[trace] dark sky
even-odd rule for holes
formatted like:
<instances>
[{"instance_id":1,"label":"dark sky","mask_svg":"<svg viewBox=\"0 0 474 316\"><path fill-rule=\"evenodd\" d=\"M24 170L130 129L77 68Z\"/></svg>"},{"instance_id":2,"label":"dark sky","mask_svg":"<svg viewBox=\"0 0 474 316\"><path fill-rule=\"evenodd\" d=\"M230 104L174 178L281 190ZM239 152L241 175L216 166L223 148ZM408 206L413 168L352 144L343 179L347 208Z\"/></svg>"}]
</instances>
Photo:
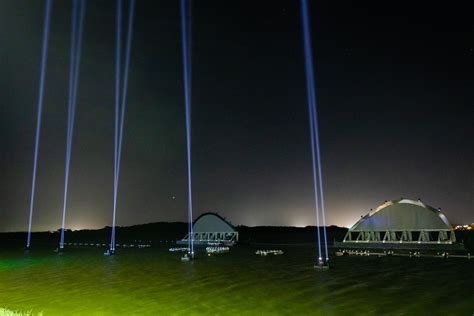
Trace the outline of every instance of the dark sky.
<instances>
[{"instance_id":1,"label":"dark sky","mask_svg":"<svg viewBox=\"0 0 474 316\"><path fill-rule=\"evenodd\" d=\"M430 1L311 1L311 11L321 143L328 224L350 225L361 215L389 199L418 198L435 207L441 207L452 223L474 222L474 91L473 72L474 27L468 1L437 4ZM214 1L193 1L193 115L192 120L194 207L196 216L205 211L217 211L235 224L258 225L315 225L312 190L311 162L299 4L296 0L242 0ZM117 225L126 225L157 221L185 221L187 213L184 108L178 0L152 1L138 0L130 70L118 206ZM111 223L113 180L115 1L88 1L86 16L71 167L68 216L66 226L71 228L102 227ZM0 139L2 146L0 157L0 231L26 230L31 185L44 5L42 1L2 0L0 4ZM65 157L70 27L70 2L55 0L52 19L33 226L34 230L57 229L60 225Z\"/></svg>"}]
</instances>

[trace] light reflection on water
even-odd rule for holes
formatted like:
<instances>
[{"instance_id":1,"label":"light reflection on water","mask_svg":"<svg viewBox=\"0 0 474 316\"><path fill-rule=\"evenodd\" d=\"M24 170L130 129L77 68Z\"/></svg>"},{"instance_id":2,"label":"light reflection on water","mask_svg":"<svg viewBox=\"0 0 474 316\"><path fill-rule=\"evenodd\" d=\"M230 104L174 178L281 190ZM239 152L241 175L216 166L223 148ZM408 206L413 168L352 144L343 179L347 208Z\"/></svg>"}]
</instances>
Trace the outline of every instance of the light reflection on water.
<instances>
[{"instance_id":1,"label":"light reflection on water","mask_svg":"<svg viewBox=\"0 0 474 316\"><path fill-rule=\"evenodd\" d=\"M313 271L314 248L310 247L296 246L282 248L285 252L284 256L259 257L254 254L255 247L241 246L231 250L229 254L208 258L202 253L195 262L181 263L177 253L170 253L165 249L121 249L116 257L104 257L100 249L73 249L59 256L48 250L33 250L27 256L20 251L0 251L0 307L16 310L42 312L46 315L101 315L126 314L163 315L177 314L236 315L342 315L377 315L384 314L413 315L460 314L471 315L474 311L474 260L459 259L413 258L334 257L332 270L325 272Z\"/></svg>"}]
</instances>

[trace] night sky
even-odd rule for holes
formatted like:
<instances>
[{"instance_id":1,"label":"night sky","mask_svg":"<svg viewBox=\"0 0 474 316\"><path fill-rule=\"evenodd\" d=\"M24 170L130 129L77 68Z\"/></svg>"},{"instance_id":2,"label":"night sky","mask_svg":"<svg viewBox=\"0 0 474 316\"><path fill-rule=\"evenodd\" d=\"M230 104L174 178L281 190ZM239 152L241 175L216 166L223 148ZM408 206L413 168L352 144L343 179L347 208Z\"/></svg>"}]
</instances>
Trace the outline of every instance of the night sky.
<instances>
[{"instance_id":1,"label":"night sky","mask_svg":"<svg viewBox=\"0 0 474 316\"><path fill-rule=\"evenodd\" d=\"M311 12L327 223L347 227L369 210L388 200L402 197L416 199L443 210L452 223L474 223L474 26L468 1L438 4L422 1L311 1ZM207 211L218 212L236 224L253 225L314 225L311 161L299 0L240 0L218 1L195 0L193 8L193 64L192 155L195 216ZM158 221L186 221L187 215L185 123L180 32L179 1L153 1L137 0L119 188L117 225L127 225ZM86 14L70 177L69 205L66 228L102 228L111 223L113 195L115 1L88 1ZM44 7L43 1L2 0L0 4L0 172L0 231L26 230L31 188ZM60 227L64 178L71 10L69 1L54 1L51 29L33 224L33 230L54 230Z\"/></svg>"}]
</instances>

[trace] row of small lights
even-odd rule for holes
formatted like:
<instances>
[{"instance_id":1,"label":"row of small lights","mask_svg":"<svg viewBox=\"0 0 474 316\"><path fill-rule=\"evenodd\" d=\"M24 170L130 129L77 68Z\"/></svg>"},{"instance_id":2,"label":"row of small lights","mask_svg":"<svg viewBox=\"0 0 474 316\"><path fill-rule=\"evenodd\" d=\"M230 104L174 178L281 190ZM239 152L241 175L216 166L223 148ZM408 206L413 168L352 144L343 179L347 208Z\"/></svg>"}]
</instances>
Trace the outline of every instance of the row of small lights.
<instances>
[{"instance_id":1,"label":"row of small lights","mask_svg":"<svg viewBox=\"0 0 474 316\"><path fill-rule=\"evenodd\" d=\"M474 230L474 223L470 224L472 225L459 225L455 226L454 230Z\"/></svg>"}]
</instances>

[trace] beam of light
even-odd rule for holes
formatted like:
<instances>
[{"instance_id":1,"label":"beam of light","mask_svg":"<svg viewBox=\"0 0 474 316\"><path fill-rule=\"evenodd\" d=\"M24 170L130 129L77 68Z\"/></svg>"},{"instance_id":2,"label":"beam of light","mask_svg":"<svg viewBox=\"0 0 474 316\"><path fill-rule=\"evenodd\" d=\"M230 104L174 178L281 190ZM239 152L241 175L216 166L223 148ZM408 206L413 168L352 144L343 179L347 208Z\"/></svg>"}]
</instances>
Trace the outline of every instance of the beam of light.
<instances>
[{"instance_id":1,"label":"beam of light","mask_svg":"<svg viewBox=\"0 0 474 316\"><path fill-rule=\"evenodd\" d=\"M328 260L327 236L326 231L323 185L319 137L319 132L317 112L315 88L314 72L311 37L309 12L308 11L308 4L307 0L301 0L302 24L304 45L305 63L307 87L307 95L310 120L311 145L313 169L313 176L316 214L318 230L317 229L319 258L322 259L321 242L319 224L319 213L321 213L321 217L323 229L325 259Z\"/></svg>"},{"instance_id":2,"label":"beam of light","mask_svg":"<svg viewBox=\"0 0 474 316\"><path fill-rule=\"evenodd\" d=\"M31 242L31 230L33 210L35 195L36 180L37 164L38 155L41 124L42 109L43 105L44 87L45 76L46 70L47 56L49 33L51 16L52 6L52 0L46 0L45 10L44 15L44 25L43 34L42 53L41 60L40 79L37 117L36 132L35 143L34 160L32 182L32 188L30 200L28 227L26 248L30 248Z\"/></svg>"},{"instance_id":3,"label":"beam of light","mask_svg":"<svg viewBox=\"0 0 474 316\"><path fill-rule=\"evenodd\" d=\"M124 72L122 91L121 107L120 128L118 144L118 149L117 170L116 174L117 182L119 177L121 154L122 142L123 136L124 118L126 103L126 99L128 82L129 64L131 52L132 37L133 31L133 20L135 8L135 0L131 0L130 4L128 22L128 27L126 41L126 46Z\"/></svg>"},{"instance_id":4,"label":"beam of light","mask_svg":"<svg viewBox=\"0 0 474 316\"><path fill-rule=\"evenodd\" d=\"M64 189L63 206L60 240L59 246L62 250L64 247L64 240L65 222L67 206L67 201L69 178L72 142L74 126L74 122L76 107L79 72L80 58L82 38L83 28L83 23L85 11L85 0L73 0L73 4L71 20L72 21L71 38L71 58L70 63L69 86L68 111L67 132L66 157L66 164ZM80 11L78 20L78 10Z\"/></svg>"},{"instance_id":5,"label":"beam of light","mask_svg":"<svg viewBox=\"0 0 474 316\"><path fill-rule=\"evenodd\" d=\"M313 110L311 105L312 101L311 93L312 95L313 93L308 83L308 105L310 125L310 134L311 144L312 160L313 182L314 195L315 199L315 207L317 223L316 222L317 230L317 242L319 258L321 260L322 256L321 247L320 220L319 200L319 196L317 188L318 183L317 178L317 171L315 149L315 142L314 127L315 129L313 118Z\"/></svg>"},{"instance_id":6,"label":"beam of light","mask_svg":"<svg viewBox=\"0 0 474 316\"><path fill-rule=\"evenodd\" d=\"M69 83L68 106L67 134L66 147L66 163L65 178L64 189L63 206L62 219L60 241L60 248L63 248L64 234L65 216L67 204L68 181L69 171L70 151L69 146L69 142L71 131L71 126L72 99L74 84L74 76L76 48L77 26L77 1L73 0L72 8L71 21L71 37L70 60Z\"/></svg>"},{"instance_id":7,"label":"beam of light","mask_svg":"<svg viewBox=\"0 0 474 316\"><path fill-rule=\"evenodd\" d=\"M122 46L121 42L122 32L122 0L117 0L116 31L116 75L115 86L116 90L115 95L115 118L114 159L114 198L113 209L112 228L110 248L111 252L115 252L115 234L118 187L123 134L127 90L128 80L129 65L131 50L133 27L133 20L135 8L135 0L130 0L128 23L126 38L126 42L124 68L123 78L121 78L121 69L122 59L121 54ZM121 88L121 80L122 82L122 91Z\"/></svg>"},{"instance_id":8,"label":"beam of light","mask_svg":"<svg viewBox=\"0 0 474 316\"><path fill-rule=\"evenodd\" d=\"M187 155L188 188L188 248L191 256L194 256L194 240L192 223L193 225L193 213L192 206L193 208L192 196L191 147L191 72L192 74L191 62L191 0L181 0L181 13L182 35L183 72L184 82L185 109L186 121L186 133Z\"/></svg>"},{"instance_id":9,"label":"beam of light","mask_svg":"<svg viewBox=\"0 0 474 316\"><path fill-rule=\"evenodd\" d=\"M119 118L120 96L120 74L121 52L121 30L122 8L122 0L117 0L116 28L116 60L115 97L115 121L114 144L114 174L113 211L112 226L111 239L110 250L113 251L115 250L115 227L116 219L117 189L117 160L118 138Z\"/></svg>"}]
</instances>

